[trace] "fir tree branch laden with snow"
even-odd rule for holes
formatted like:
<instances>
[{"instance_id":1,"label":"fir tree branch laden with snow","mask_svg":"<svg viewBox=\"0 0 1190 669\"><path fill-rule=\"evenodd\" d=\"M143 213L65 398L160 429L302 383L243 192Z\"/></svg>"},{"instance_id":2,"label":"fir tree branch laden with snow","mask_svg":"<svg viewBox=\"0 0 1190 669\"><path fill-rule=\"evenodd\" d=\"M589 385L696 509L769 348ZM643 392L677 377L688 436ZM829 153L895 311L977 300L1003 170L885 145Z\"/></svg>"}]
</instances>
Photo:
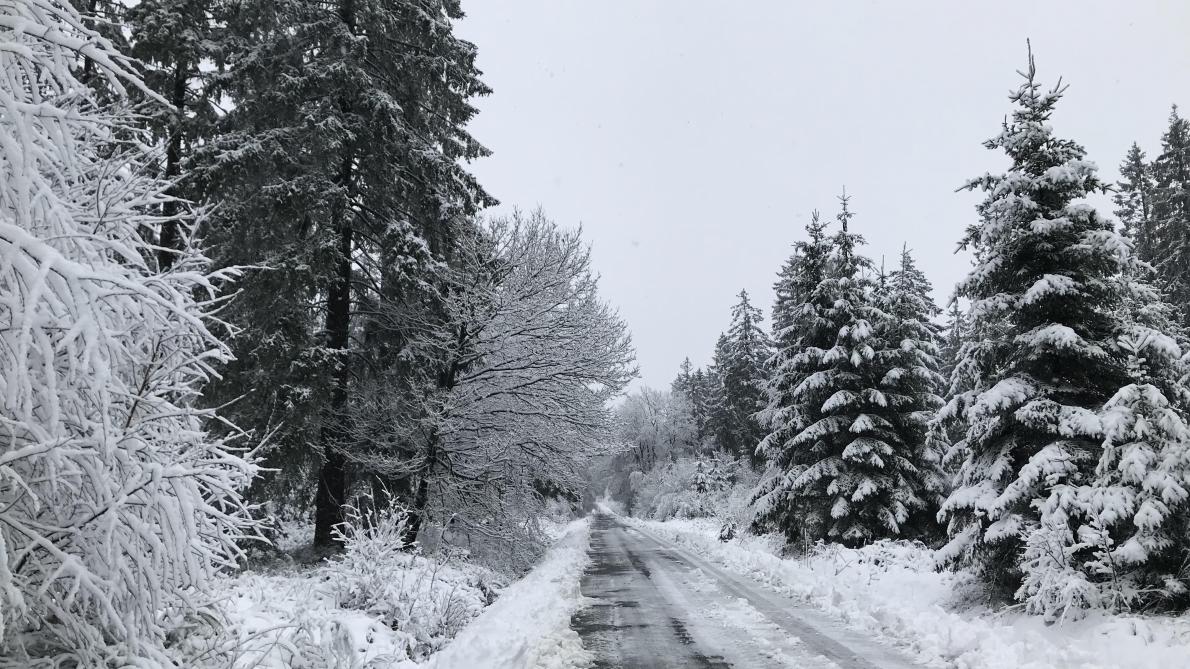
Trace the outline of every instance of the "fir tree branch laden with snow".
<instances>
[{"instance_id":1,"label":"fir tree branch laden with snow","mask_svg":"<svg viewBox=\"0 0 1190 669\"><path fill-rule=\"evenodd\" d=\"M160 211L168 184L157 180L131 113L118 96L143 86L128 63L69 6L44 0L14 0L0 12L0 308L0 659L8 665L157 666L168 663L163 649L171 626L208 605L204 593L214 574L239 556L235 541L253 530L239 495L255 468L204 431L211 414L194 408L199 388L229 356L226 348L209 331L216 282L229 277L205 275L205 258L186 250L170 272L158 273L149 263L157 248L144 236L166 221L147 212ZM101 106L75 73L81 56L117 95L116 106Z\"/></svg>"},{"instance_id":2,"label":"fir tree branch laden with snow","mask_svg":"<svg viewBox=\"0 0 1190 669\"><path fill-rule=\"evenodd\" d=\"M969 227L963 243L975 253L976 265L957 291L972 302L967 319L976 338L963 344L952 378L952 396L941 417L959 424L961 436L948 455L958 466L956 485L939 515L947 524L951 542L940 553L944 560L973 567L996 589L1025 601L1029 609L1055 618L1082 607L1104 604L1106 583L1122 575L1105 567L1105 561L1140 557L1139 551L1115 549L1133 530L1152 535L1162 523L1135 498L1147 474L1121 474L1120 452L1182 452L1187 447L1178 427L1180 396L1169 397L1152 385L1135 385L1129 371L1129 351L1119 344L1120 337L1148 331L1158 338L1144 346L1166 351L1151 371L1158 378L1177 379L1171 340L1129 319L1124 308L1133 295L1143 293L1129 246L1083 198L1103 189L1081 145L1054 137L1048 121L1065 88L1041 89L1031 57L1023 85L1010 97L1017 106L1002 133L985 145L1005 152L1013 163L1006 173L978 178L968 186L988 193L978 210L982 221ZM1158 417L1159 431L1146 430L1146 420L1126 417L1137 412ZM1128 457L1124 469L1148 466L1145 458ZM1172 474L1186 482L1184 469Z\"/></svg>"}]
</instances>

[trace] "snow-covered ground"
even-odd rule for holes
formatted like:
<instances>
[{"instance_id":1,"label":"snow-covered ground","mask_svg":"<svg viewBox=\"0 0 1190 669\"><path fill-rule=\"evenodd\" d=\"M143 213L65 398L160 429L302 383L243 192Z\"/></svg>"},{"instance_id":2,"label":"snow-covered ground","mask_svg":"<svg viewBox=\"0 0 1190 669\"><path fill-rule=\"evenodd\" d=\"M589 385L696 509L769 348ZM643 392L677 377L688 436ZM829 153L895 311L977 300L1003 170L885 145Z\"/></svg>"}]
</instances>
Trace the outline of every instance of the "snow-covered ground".
<instances>
[{"instance_id":1,"label":"snow-covered ground","mask_svg":"<svg viewBox=\"0 0 1190 669\"><path fill-rule=\"evenodd\" d=\"M776 591L819 608L850 627L893 643L926 666L968 669L1182 669L1190 665L1190 616L1173 617L1092 615L1084 619L1046 627L1040 618L1014 610L991 611L963 597L975 591L964 575L935 571L932 550L919 545L885 542L857 550L834 547L824 548L803 559L784 559L776 555L781 543L776 537L743 537L724 543L717 540L718 522L710 520L675 520L663 522L624 519L630 523L724 567L728 571L755 579Z\"/></svg>"},{"instance_id":2,"label":"snow-covered ground","mask_svg":"<svg viewBox=\"0 0 1190 669\"><path fill-rule=\"evenodd\" d=\"M570 628L571 615L584 604L580 589L580 579L589 562L589 520L584 518L571 523L546 554L538 566L522 579L506 588L499 599L468 626L443 650L432 658L428 666L437 669L567 669L584 666L592 656L583 649L578 634Z\"/></svg>"}]
</instances>

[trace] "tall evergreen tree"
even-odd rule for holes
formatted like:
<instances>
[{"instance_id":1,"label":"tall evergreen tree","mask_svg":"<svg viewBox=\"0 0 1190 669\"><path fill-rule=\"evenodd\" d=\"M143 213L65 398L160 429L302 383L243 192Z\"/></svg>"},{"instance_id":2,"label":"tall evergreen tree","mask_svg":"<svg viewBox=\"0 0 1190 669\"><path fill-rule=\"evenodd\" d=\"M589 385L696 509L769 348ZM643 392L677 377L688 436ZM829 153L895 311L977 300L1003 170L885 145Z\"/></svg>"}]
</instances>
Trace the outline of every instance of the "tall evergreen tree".
<instances>
[{"instance_id":1,"label":"tall evergreen tree","mask_svg":"<svg viewBox=\"0 0 1190 669\"><path fill-rule=\"evenodd\" d=\"M1115 214L1121 222L1123 234L1132 240L1136 254L1143 261L1151 263L1156 262L1156 242L1152 214L1154 184L1152 176L1152 166L1145 161L1145 154L1136 143L1133 143L1120 167L1120 171L1123 178L1117 185L1113 200L1117 207Z\"/></svg>"},{"instance_id":2,"label":"tall evergreen tree","mask_svg":"<svg viewBox=\"0 0 1190 669\"><path fill-rule=\"evenodd\" d=\"M707 427L710 395L712 391L708 386L708 376L701 368L695 369L687 356L680 367L679 373L671 385L672 392L684 396L689 405L692 419L695 427L697 440L701 443L708 436Z\"/></svg>"},{"instance_id":3,"label":"tall evergreen tree","mask_svg":"<svg viewBox=\"0 0 1190 669\"><path fill-rule=\"evenodd\" d=\"M731 441L732 423L725 393L724 376L730 354L727 335L724 331L717 338L711 361L706 373L707 434L711 436L718 450L729 450L728 445Z\"/></svg>"},{"instance_id":4,"label":"tall evergreen tree","mask_svg":"<svg viewBox=\"0 0 1190 669\"><path fill-rule=\"evenodd\" d=\"M712 379L701 367L692 373L689 393L692 413L696 431L696 437L699 443L703 444L710 435L708 425L710 418L710 405L715 390L711 387Z\"/></svg>"},{"instance_id":5,"label":"tall evergreen tree","mask_svg":"<svg viewBox=\"0 0 1190 669\"><path fill-rule=\"evenodd\" d=\"M1031 53L1024 83L1010 98L1017 107L1001 133L984 145L1004 151L1013 162L1007 173L976 178L967 187L989 193L978 209L981 221L968 227L963 244L974 252L977 267L958 285L957 294L970 300L971 339L963 344L952 380L953 396L943 414L962 423L962 436L948 455L959 466L956 487L941 509L951 540L941 554L945 559L973 566L992 584L1010 593L1021 583L1021 565L1028 537L1042 528L1042 507L1063 488L1089 482L1102 447L1096 412L1127 380L1125 366L1113 343L1124 327L1118 308L1122 300L1120 278L1127 266L1127 248L1110 223L1081 201L1090 193L1104 190L1080 144L1055 137L1048 122L1064 90L1060 85L1045 93L1037 82Z\"/></svg>"},{"instance_id":6,"label":"tall evergreen tree","mask_svg":"<svg viewBox=\"0 0 1190 669\"><path fill-rule=\"evenodd\" d=\"M751 304L747 292L742 290L738 295L739 300L732 310L731 322L719 362L723 387L723 422L720 445L724 450L742 457L748 457L755 463L760 460L755 450L763 435L753 415L763 407L763 387L767 376L766 365L771 346L766 333L761 326L761 310Z\"/></svg>"},{"instance_id":7,"label":"tall evergreen tree","mask_svg":"<svg viewBox=\"0 0 1190 669\"><path fill-rule=\"evenodd\" d=\"M1156 231L1157 253L1157 266L1165 289L1175 305L1190 305L1190 122L1179 115L1175 105L1170 114L1169 126L1162 139L1162 153L1153 161L1152 174L1154 183L1152 199L1152 224ZM1183 307L1183 324L1189 324L1187 310Z\"/></svg>"},{"instance_id":8,"label":"tall evergreen tree","mask_svg":"<svg viewBox=\"0 0 1190 669\"><path fill-rule=\"evenodd\" d=\"M825 349L831 347L835 333L824 315L830 306L818 289L827 276L834 242L826 235L826 225L815 210L806 228L807 240L796 242L793 254L780 271L776 288L777 298L773 314L775 351L769 362L771 373L765 387L767 404L757 417L767 434L757 448L768 465L768 471L755 496L759 503L757 520L760 524L783 529L791 538L796 537L805 506L791 488L792 477L804 468L802 453L793 443L794 438L816 418L813 407L801 401L799 390L804 380L815 371Z\"/></svg>"},{"instance_id":9,"label":"tall evergreen tree","mask_svg":"<svg viewBox=\"0 0 1190 669\"><path fill-rule=\"evenodd\" d=\"M686 357L680 365L678 375L671 384L671 391L677 393L690 394L693 383L693 371L694 369L689 357Z\"/></svg>"},{"instance_id":10,"label":"tall evergreen tree","mask_svg":"<svg viewBox=\"0 0 1190 669\"><path fill-rule=\"evenodd\" d=\"M966 319L957 299L952 299L949 305L946 322L942 336L941 353L941 371L948 386L951 373L956 365L959 352L963 342L966 338Z\"/></svg>"},{"instance_id":11,"label":"tall evergreen tree","mask_svg":"<svg viewBox=\"0 0 1190 669\"><path fill-rule=\"evenodd\" d=\"M945 448L930 431L930 424L941 404L946 382L940 371L945 364L942 354L942 334L933 320L940 312L932 297L932 285L905 245L898 266L888 277L879 305L885 317L879 327L883 348L877 353L877 360L884 373L878 389L886 395L890 411L889 419L894 425L900 438L901 454L917 473L907 479L920 488L919 496L925 503L924 513L917 513L915 530L919 534L929 533L936 525L931 517L941 503L945 485L941 472Z\"/></svg>"},{"instance_id":12,"label":"tall evergreen tree","mask_svg":"<svg viewBox=\"0 0 1190 669\"><path fill-rule=\"evenodd\" d=\"M300 496L306 494L307 471L317 471L315 543L329 546L346 496L350 448L345 422L355 389L375 371L406 365L411 393L438 380L413 380L435 368L404 356L399 304L411 311L440 310L438 292L454 240L475 212L491 201L461 164L487 152L464 129L475 112L470 98L488 93L475 67L475 46L454 36L453 22L463 16L457 0L339 0L329 3L295 0L275 4L241 3L229 17L229 94L235 104L207 157L208 197L219 203L213 234L222 264L268 266L248 277L229 317L247 331L237 339L237 362L229 369L220 397L246 397L235 405L240 423L263 432L280 425L273 437L276 464L304 464L295 478ZM416 481L405 481L401 490L416 490Z\"/></svg>"}]
</instances>

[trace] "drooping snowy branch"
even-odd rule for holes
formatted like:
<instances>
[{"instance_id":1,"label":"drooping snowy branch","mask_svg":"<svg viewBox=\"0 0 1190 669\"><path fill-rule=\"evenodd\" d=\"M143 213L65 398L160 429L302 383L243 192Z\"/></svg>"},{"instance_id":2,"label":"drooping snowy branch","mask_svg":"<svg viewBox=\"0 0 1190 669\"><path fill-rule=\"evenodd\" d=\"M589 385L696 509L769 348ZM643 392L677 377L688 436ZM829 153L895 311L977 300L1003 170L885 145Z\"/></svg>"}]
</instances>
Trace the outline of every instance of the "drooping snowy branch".
<instances>
[{"instance_id":1,"label":"drooping snowy branch","mask_svg":"<svg viewBox=\"0 0 1190 669\"><path fill-rule=\"evenodd\" d=\"M179 616L202 605L206 580L237 557L235 540L251 530L238 492L253 474L253 466L204 432L210 415L193 407L200 388L228 352L207 328L218 282L231 275L206 276L204 258L190 251L169 274L156 274L146 262L154 247L144 236L163 222L154 215L166 185L148 175L146 152L126 110L98 107L72 71L80 54L94 63L116 91L140 84L124 59L68 6L44 0L17 0L0 6L0 495L0 656L23 666L43 656L82 666L159 661L168 626Z\"/></svg>"}]
</instances>

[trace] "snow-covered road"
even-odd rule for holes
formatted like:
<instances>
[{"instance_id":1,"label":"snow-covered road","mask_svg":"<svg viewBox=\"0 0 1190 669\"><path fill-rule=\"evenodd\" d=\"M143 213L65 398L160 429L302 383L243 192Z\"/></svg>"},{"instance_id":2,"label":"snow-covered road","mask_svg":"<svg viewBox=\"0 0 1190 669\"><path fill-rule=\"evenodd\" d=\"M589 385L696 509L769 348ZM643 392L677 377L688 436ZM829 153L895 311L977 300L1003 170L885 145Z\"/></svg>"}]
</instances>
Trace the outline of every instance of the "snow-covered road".
<instances>
[{"instance_id":1,"label":"snow-covered road","mask_svg":"<svg viewBox=\"0 0 1190 669\"><path fill-rule=\"evenodd\" d=\"M612 515L601 513L592 518L590 544L591 564L582 579L582 593L595 601L574 615L572 625L582 638L584 647L597 654L596 667L631 669L669 667L776 667L860 669L901 669L914 666L888 648L848 630L819 613L748 580L728 573L700 558L642 530L621 523Z\"/></svg>"}]
</instances>

